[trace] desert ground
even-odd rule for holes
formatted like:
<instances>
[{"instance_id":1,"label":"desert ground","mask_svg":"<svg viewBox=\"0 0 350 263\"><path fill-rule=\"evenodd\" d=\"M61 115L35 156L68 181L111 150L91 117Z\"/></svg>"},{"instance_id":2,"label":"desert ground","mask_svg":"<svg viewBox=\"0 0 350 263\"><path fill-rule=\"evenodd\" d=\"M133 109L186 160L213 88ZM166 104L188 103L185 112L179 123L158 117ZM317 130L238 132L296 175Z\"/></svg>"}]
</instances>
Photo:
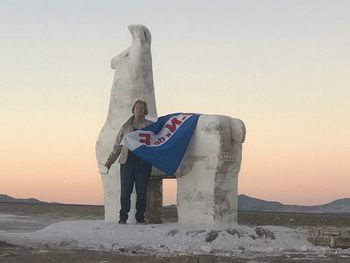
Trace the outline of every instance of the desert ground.
<instances>
[{"instance_id":1,"label":"desert ground","mask_svg":"<svg viewBox=\"0 0 350 263\"><path fill-rule=\"evenodd\" d=\"M103 251L39 248L17 246L0 239L0 262L26 262L30 263L53 262L97 262L101 263L114 262L165 262L169 263L174 262L248 262L252 263L265 262L337 262L341 263L350 262L350 251L342 249L327 249L321 254L317 252L310 252L290 251L287 253L245 253L233 255L217 255L208 253L203 255L197 254L191 255L173 254L165 255L149 254L135 250ZM102 220L104 211L102 206L70 205L48 204L30 204L0 203L0 232L33 232L44 228L56 222L78 220ZM278 225L297 229L307 235L308 231L314 228L327 227L350 227L350 215L311 214L291 213L271 213L249 212L242 212L238 214L239 224L251 226ZM177 222L177 217L176 208L164 208L164 222Z\"/></svg>"}]
</instances>

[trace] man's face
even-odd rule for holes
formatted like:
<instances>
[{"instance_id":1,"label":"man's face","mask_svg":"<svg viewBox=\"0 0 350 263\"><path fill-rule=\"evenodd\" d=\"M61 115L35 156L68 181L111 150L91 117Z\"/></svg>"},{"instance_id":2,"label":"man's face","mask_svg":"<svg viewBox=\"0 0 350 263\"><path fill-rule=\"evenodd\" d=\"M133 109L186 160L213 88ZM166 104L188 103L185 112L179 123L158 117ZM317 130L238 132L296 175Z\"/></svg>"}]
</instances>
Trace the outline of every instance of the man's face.
<instances>
[{"instance_id":1,"label":"man's face","mask_svg":"<svg viewBox=\"0 0 350 263\"><path fill-rule=\"evenodd\" d=\"M134 111L134 115L140 117L144 117L145 115L145 107L143 103L137 103L135 106Z\"/></svg>"}]
</instances>

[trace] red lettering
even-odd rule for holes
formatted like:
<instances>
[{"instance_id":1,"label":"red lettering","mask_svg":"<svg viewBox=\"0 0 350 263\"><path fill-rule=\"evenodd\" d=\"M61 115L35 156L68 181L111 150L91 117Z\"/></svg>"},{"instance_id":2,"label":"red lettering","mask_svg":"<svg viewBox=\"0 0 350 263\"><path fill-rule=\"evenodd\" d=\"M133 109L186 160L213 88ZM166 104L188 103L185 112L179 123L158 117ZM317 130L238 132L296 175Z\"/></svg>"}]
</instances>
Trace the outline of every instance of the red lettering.
<instances>
[{"instance_id":1,"label":"red lettering","mask_svg":"<svg viewBox=\"0 0 350 263\"><path fill-rule=\"evenodd\" d=\"M165 136L169 137L173 134L171 133L169 133Z\"/></svg>"},{"instance_id":2,"label":"red lettering","mask_svg":"<svg viewBox=\"0 0 350 263\"><path fill-rule=\"evenodd\" d=\"M182 122L183 121L179 120L175 117L171 119L171 124L168 124L164 126L169 129L172 133L173 132L176 130L176 126L181 124Z\"/></svg>"},{"instance_id":3,"label":"red lettering","mask_svg":"<svg viewBox=\"0 0 350 263\"><path fill-rule=\"evenodd\" d=\"M147 133L139 133L139 138L140 136L139 142L142 143L147 144L145 145L150 145L150 139L151 135Z\"/></svg>"},{"instance_id":4,"label":"red lettering","mask_svg":"<svg viewBox=\"0 0 350 263\"><path fill-rule=\"evenodd\" d=\"M165 140L165 138L163 137L161 137L157 139L154 143L156 145L158 145L164 142Z\"/></svg>"}]
</instances>

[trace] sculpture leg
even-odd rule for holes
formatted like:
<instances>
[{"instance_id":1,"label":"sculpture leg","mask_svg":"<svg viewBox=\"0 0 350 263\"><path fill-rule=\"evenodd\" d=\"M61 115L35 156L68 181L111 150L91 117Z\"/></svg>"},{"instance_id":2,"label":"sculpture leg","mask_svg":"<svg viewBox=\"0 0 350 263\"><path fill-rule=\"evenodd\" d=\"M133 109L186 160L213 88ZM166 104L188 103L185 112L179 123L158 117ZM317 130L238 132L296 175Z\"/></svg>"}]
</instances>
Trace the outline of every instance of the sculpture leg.
<instances>
[{"instance_id":1,"label":"sculpture leg","mask_svg":"<svg viewBox=\"0 0 350 263\"><path fill-rule=\"evenodd\" d=\"M117 220L117 212L119 211L120 207L120 178L119 171L110 171L110 173L108 174L102 174L102 179L104 191L104 202L105 216L105 220L111 222L116 222Z\"/></svg>"},{"instance_id":2,"label":"sculpture leg","mask_svg":"<svg viewBox=\"0 0 350 263\"><path fill-rule=\"evenodd\" d=\"M152 175L149 182L148 186L147 195L147 207L146 212L147 222L150 223L154 224L158 224L163 222L163 211L162 207L163 203L163 181L162 176L158 176Z\"/></svg>"}]
</instances>

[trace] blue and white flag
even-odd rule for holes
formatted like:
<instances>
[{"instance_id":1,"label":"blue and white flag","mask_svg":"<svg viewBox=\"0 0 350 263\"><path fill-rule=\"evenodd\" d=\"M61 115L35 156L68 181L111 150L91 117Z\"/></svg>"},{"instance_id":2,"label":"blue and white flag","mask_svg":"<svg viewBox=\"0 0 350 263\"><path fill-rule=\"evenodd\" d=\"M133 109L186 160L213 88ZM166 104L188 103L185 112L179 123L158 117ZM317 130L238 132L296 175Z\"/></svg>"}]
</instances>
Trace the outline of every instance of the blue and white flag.
<instances>
[{"instance_id":1,"label":"blue and white flag","mask_svg":"<svg viewBox=\"0 0 350 263\"><path fill-rule=\"evenodd\" d=\"M194 131L200 114L176 113L160 117L156 122L142 129L130 133L125 136L120 144L127 146L126 147L130 150L138 157L150 163L167 174L174 175L185 153Z\"/></svg>"}]
</instances>

